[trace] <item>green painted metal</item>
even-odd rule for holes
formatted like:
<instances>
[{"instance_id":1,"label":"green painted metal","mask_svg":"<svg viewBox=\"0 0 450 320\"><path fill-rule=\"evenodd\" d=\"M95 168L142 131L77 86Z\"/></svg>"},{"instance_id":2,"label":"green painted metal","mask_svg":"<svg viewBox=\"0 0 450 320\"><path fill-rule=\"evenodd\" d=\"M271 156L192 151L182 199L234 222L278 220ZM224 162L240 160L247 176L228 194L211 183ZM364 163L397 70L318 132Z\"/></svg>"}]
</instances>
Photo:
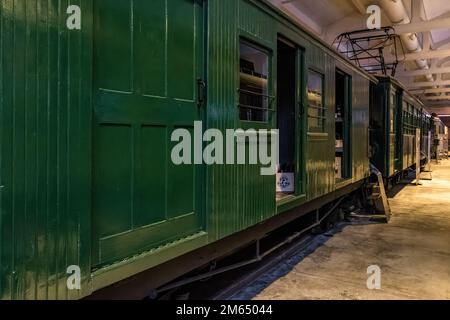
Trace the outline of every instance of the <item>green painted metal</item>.
<instances>
[{"instance_id":1,"label":"green painted metal","mask_svg":"<svg viewBox=\"0 0 450 320\"><path fill-rule=\"evenodd\" d=\"M213 0L119 1L112 6L105 0L4 0L0 3L1 13L0 151L0 241L0 299L74 299L237 232L368 176L369 85L374 79L341 58L330 48L300 28L266 1L254 0ZM296 130L298 194L277 207L274 176L261 176L259 165L175 166L170 161L170 134L175 127L193 130L193 120L204 120L204 129L276 128L277 119L273 114L267 123L244 123L238 119L239 46L241 38L265 49L270 55L270 95L277 96L277 43L279 36L287 39L297 46L297 125ZM335 74L336 68L351 76L351 127L349 132L352 142L352 179L336 185L334 145ZM306 84L308 67L324 73L325 104L327 108L325 134L306 133ZM68 291L66 269L70 265L80 265L82 273L82 291ZM82 29L69 31L66 26L68 4L80 5L82 12ZM207 102L198 108L197 78L205 78L207 85Z\"/></svg>"}]
</instances>

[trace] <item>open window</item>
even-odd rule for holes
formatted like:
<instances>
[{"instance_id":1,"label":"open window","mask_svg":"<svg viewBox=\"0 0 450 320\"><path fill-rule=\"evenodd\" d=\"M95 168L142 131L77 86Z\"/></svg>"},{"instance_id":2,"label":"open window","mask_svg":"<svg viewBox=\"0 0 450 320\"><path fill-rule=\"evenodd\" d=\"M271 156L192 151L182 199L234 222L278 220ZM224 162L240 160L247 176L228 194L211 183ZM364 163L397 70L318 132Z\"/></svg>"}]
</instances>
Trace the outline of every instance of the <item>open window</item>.
<instances>
[{"instance_id":1,"label":"open window","mask_svg":"<svg viewBox=\"0 0 450 320\"><path fill-rule=\"evenodd\" d=\"M338 70L336 72L336 88L335 93L336 95L335 100L336 104L335 109L335 169L335 175L337 180L343 180L351 178L351 124L352 120L351 113L351 94L352 82L350 76Z\"/></svg>"},{"instance_id":2,"label":"open window","mask_svg":"<svg viewBox=\"0 0 450 320\"><path fill-rule=\"evenodd\" d=\"M268 122L269 116L269 107L270 103L269 88L269 53L263 49L256 46L245 41L241 41L240 46L240 77L239 100L239 112L240 120L244 121L259 122Z\"/></svg>"},{"instance_id":3,"label":"open window","mask_svg":"<svg viewBox=\"0 0 450 320\"><path fill-rule=\"evenodd\" d=\"M277 126L279 130L279 158L280 162L277 177L277 201L289 196L295 194L296 190L296 153L296 128L297 124L296 107L296 59L297 51L295 46L283 40L278 40L277 93Z\"/></svg>"},{"instance_id":4,"label":"open window","mask_svg":"<svg viewBox=\"0 0 450 320\"><path fill-rule=\"evenodd\" d=\"M326 133L326 108L324 102L324 75L313 70L309 70L308 75L308 132L315 133Z\"/></svg>"}]
</instances>

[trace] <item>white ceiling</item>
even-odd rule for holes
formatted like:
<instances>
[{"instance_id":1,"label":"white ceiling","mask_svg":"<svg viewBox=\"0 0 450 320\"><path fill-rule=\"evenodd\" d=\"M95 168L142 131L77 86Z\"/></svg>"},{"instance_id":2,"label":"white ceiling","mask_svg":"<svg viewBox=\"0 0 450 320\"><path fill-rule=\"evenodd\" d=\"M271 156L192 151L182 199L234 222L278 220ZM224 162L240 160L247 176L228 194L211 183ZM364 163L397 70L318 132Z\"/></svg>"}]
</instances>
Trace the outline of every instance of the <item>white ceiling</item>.
<instances>
[{"instance_id":1,"label":"white ceiling","mask_svg":"<svg viewBox=\"0 0 450 320\"><path fill-rule=\"evenodd\" d=\"M354 8L352 4L345 0L335 1L322 0L306 1L299 1L293 0L291 1L284 1L284 5L290 3L320 25L325 27L332 24L337 20L339 20L354 12Z\"/></svg>"},{"instance_id":2,"label":"white ceiling","mask_svg":"<svg viewBox=\"0 0 450 320\"><path fill-rule=\"evenodd\" d=\"M450 11L450 1L446 0L423 0L423 4L425 12L426 18L429 20L436 18Z\"/></svg>"},{"instance_id":3,"label":"white ceiling","mask_svg":"<svg viewBox=\"0 0 450 320\"><path fill-rule=\"evenodd\" d=\"M398 69L397 78L406 86L416 90L414 91L423 101L431 112L450 115L450 82L442 84L438 81L450 80L450 19L442 20L450 17L450 0L397 0L402 1L412 24L430 21L439 21L439 29L430 30L430 49L424 48L421 54L426 59L433 72L446 66L448 73L433 74L434 82L427 82L424 75L410 74L419 68L414 61L402 62ZM368 16L365 11L370 4L381 4L379 0L268 0L293 17L297 22L318 35L331 45L338 35L342 33L366 28L366 21ZM418 37L423 47L427 31L417 32ZM383 13L382 26L394 25ZM433 88L433 93L424 93L424 88ZM430 55L434 55L436 52L440 57L430 59ZM426 86L421 86L414 82L424 82Z\"/></svg>"},{"instance_id":4,"label":"white ceiling","mask_svg":"<svg viewBox=\"0 0 450 320\"><path fill-rule=\"evenodd\" d=\"M425 16L425 20L432 20L441 17L450 17L450 0L423 0L424 12ZM435 44L443 43L445 44L438 47L446 47L446 48L450 47L450 43L446 42L446 40L450 40L450 29L441 29L439 30L435 30L431 31L433 42Z\"/></svg>"}]
</instances>

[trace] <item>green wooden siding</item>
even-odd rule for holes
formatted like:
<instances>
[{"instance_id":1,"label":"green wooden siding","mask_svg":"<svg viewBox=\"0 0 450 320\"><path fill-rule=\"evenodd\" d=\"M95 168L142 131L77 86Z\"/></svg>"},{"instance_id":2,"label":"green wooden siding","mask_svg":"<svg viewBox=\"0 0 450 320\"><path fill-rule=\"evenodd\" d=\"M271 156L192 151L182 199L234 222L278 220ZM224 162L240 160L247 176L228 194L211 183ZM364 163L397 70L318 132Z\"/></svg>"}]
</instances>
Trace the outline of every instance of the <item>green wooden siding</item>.
<instances>
[{"instance_id":1,"label":"green wooden siding","mask_svg":"<svg viewBox=\"0 0 450 320\"><path fill-rule=\"evenodd\" d=\"M209 34L208 41L209 54L208 59L208 93L207 124L209 128L217 128L221 130L242 128L243 124L238 119L238 95L239 79L238 75L239 67L239 46L240 36L271 51L272 61L272 66L276 65L273 57L276 52L276 35L269 26L272 22L270 15L256 8L245 1L232 0L228 1L208 1L208 30ZM208 228L211 240L216 240L251 226L268 218L275 214L275 178L271 176L260 176L260 166L254 165L220 165L208 167L208 192L207 196ZM271 81L275 81L274 66L271 70ZM271 128L273 123L269 123L265 128Z\"/></svg>"},{"instance_id":2,"label":"green wooden siding","mask_svg":"<svg viewBox=\"0 0 450 320\"><path fill-rule=\"evenodd\" d=\"M368 175L369 169L369 164L368 160L369 152L369 129L368 131L369 123L369 111L368 113L370 97L370 81L359 76L353 72L352 74L352 125L351 129L352 135L352 158L353 180L357 181Z\"/></svg>"},{"instance_id":3,"label":"green wooden siding","mask_svg":"<svg viewBox=\"0 0 450 320\"><path fill-rule=\"evenodd\" d=\"M202 209L203 166L191 164L175 165L171 159L171 152L176 143L171 142L172 131L185 128L194 137L194 121L202 121L202 109L197 106L197 79L204 79L203 6L197 3L183 0L159 1L141 1L123 0L113 6L109 0L96 0L94 15L94 108L93 157L93 265L103 265L112 263L203 231L204 225Z\"/></svg>"},{"instance_id":4,"label":"green wooden siding","mask_svg":"<svg viewBox=\"0 0 450 320\"><path fill-rule=\"evenodd\" d=\"M90 19L91 1L86 0L70 1L83 9L84 17L81 31L67 31L66 22L68 1L14 0L2 0L0 4L1 23L0 94L0 136L1 154L0 177L1 181L0 200L0 299L61 299L76 298L89 293L90 265L90 213L91 95L91 46L92 40ZM73 291L69 292L66 287L67 267L71 265L80 265L82 272L83 292Z\"/></svg>"},{"instance_id":5,"label":"green wooden siding","mask_svg":"<svg viewBox=\"0 0 450 320\"><path fill-rule=\"evenodd\" d=\"M283 35L304 50L306 59L305 68L312 68L325 74L325 103L327 107L326 135L308 135L299 128L299 142L304 141L305 149L299 144L301 162L306 162L302 167L302 173L306 168L306 197L299 197L292 203L300 204L307 200L314 199L337 189L334 172L334 101L335 97L334 74L337 63L335 57L307 35L281 17L275 14L259 1L231 0L226 2L220 1L209 1L208 42L209 53L208 60L208 127L217 127L221 129L235 128L243 124L238 121L236 106L238 98L236 90L238 86L237 72L239 65L239 36L270 51L272 59L272 83L276 83L276 64L278 35ZM263 177L259 175L258 167L244 166L216 166L208 168L208 198L209 232L212 239L220 238L259 222L273 215L275 211L274 191L275 182L273 177ZM358 181L368 176L368 135L369 79L363 76L345 63L340 62L340 67L353 76L353 117L352 140L362 141L353 147L353 173L351 182ZM304 93L304 70L300 70L298 75L299 90ZM266 127L275 128L274 116ZM276 87L272 93L276 96Z\"/></svg>"}]
</instances>

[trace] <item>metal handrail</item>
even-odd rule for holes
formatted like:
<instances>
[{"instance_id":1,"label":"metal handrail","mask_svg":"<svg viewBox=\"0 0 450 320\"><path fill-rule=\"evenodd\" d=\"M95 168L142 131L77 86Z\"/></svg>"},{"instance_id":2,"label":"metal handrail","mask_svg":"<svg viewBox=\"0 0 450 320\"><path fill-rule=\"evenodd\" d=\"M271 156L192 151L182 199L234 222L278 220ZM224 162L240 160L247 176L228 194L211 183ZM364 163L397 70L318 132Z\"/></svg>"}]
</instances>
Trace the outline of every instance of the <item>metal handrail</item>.
<instances>
[{"instance_id":1,"label":"metal handrail","mask_svg":"<svg viewBox=\"0 0 450 320\"><path fill-rule=\"evenodd\" d=\"M255 92L247 90L241 89L236 89L240 92L244 92L243 93L266 98L275 99L275 96L268 95Z\"/></svg>"}]
</instances>

